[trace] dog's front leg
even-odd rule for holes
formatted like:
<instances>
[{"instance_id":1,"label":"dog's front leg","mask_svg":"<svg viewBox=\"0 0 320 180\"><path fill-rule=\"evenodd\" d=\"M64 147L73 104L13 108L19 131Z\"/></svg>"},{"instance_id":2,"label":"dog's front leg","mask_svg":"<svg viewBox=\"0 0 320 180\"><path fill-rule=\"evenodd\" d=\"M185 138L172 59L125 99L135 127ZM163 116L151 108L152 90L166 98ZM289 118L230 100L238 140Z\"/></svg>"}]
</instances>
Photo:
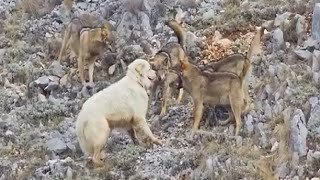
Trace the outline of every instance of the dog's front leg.
<instances>
[{"instance_id":1,"label":"dog's front leg","mask_svg":"<svg viewBox=\"0 0 320 180\"><path fill-rule=\"evenodd\" d=\"M170 80L168 77L165 81L163 89L163 97L161 109L160 117L163 117L166 113L167 104L168 98L170 95L170 90L169 83L170 85Z\"/></svg>"},{"instance_id":2,"label":"dog's front leg","mask_svg":"<svg viewBox=\"0 0 320 180\"><path fill-rule=\"evenodd\" d=\"M86 82L84 78L84 69L83 56L81 52L81 50L78 59L77 57L78 65L78 69L80 78L82 85L85 85Z\"/></svg>"},{"instance_id":3,"label":"dog's front leg","mask_svg":"<svg viewBox=\"0 0 320 180\"><path fill-rule=\"evenodd\" d=\"M136 133L133 127L132 128L128 130L128 134L129 134L134 144L137 145L139 144L139 142L137 138Z\"/></svg>"},{"instance_id":4,"label":"dog's front leg","mask_svg":"<svg viewBox=\"0 0 320 180\"><path fill-rule=\"evenodd\" d=\"M90 59L88 68L89 76L89 83L92 84L93 84L93 80L94 66L94 62L96 61L91 61Z\"/></svg>"},{"instance_id":5,"label":"dog's front leg","mask_svg":"<svg viewBox=\"0 0 320 180\"><path fill-rule=\"evenodd\" d=\"M138 128L140 129L150 138L153 143L158 145L162 145L162 144L161 140L160 140L154 136L149 127L145 119L143 118L144 119L140 118L142 119L136 119L137 124L136 122L135 126L137 126L134 128Z\"/></svg>"},{"instance_id":6,"label":"dog's front leg","mask_svg":"<svg viewBox=\"0 0 320 180\"><path fill-rule=\"evenodd\" d=\"M194 119L192 131L192 135L194 135L195 131L199 128L200 121L202 117L203 111L203 102L201 101L195 101L194 104Z\"/></svg>"}]
</instances>

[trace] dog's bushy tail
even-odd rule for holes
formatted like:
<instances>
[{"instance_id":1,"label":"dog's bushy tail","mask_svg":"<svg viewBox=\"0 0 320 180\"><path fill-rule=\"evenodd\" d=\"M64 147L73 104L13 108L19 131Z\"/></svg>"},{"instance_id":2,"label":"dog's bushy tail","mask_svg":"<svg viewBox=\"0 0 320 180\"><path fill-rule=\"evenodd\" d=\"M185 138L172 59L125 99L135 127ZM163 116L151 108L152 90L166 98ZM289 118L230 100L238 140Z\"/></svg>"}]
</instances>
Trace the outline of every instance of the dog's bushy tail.
<instances>
[{"instance_id":1,"label":"dog's bushy tail","mask_svg":"<svg viewBox=\"0 0 320 180\"><path fill-rule=\"evenodd\" d=\"M174 32L178 39L178 43L180 44L184 51L186 51L185 45L186 37L186 33L179 23L178 22L174 20L171 20L166 23Z\"/></svg>"}]
</instances>

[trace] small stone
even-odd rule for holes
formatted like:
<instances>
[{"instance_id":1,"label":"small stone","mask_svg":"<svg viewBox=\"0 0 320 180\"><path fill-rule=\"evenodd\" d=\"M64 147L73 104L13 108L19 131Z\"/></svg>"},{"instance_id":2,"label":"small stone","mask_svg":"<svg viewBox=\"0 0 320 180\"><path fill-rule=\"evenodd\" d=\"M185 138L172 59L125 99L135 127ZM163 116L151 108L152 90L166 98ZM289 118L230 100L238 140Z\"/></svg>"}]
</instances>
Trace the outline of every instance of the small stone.
<instances>
[{"instance_id":1,"label":"small stone","mask_svg":"<svg viewBox=\"0 0 320 180\"><path fill-rule=\"evenodd\" d=\"M60 80L60 85L62 86L66 86L68 82L68 74L64 75Z\"/></svg>"},{"instance_id":2,"label":"small stone","mask_svg":"<svg viewBox=\"0 0 320 180\"><path fill-rule=\"evenodd\" d=\"M68 166L66 174L67 180L72 180L73 172L72 168Z\"/></svg>"},{"instance_id":3,"label":"small stone","mask_svg":"<svg viewBox=\"0 0 320 180\"><path fill-rule=\"evenodd\" d=\"M44 88L49 84L50 80L48 77L49 76L41 76L43 77L39 77L36 81L35 79L35 82L39 87Z\"/></svg>"},{"instance_id":4,"label":"small stone","mask_svg":"<svg viewBox=\"0 0 320 180\"><path fill-rule=\"evenodd\" d=\"M284 49L285 45L283 34L283 32L280 28L276 28L278 29L274 30L272 35L273 39L272 38L273 47L274 51L278 51L279 50Z\"/></svg>"},{"instance_id":5,"label":"small stone","mask_svg":"<svg viewBox=\"0 0 320 180\"><path fill-rule=\"evenodd\" d=\"M215 17L215 13L213 9L209 9L209 11L205 12L202 16L202 21L207 22L208 22L214 18Z\"/></svg>"},{"instance_id":6,"label":"small stone","mask_svg":"<svg viewBox=\"0 0 320 180\"><path fill-rule=\"evenodd\" d=\"M54 36L50 33L46 32L45 37L48 38L52 38Z\"/></svg>"},{"instance_id":7,"label":"small stone","mask_svg":"<svg viewBox=\"0 0 320 180\"><path fill-rule=\"evenodd\" d=\"M312 58L312 53L307 50L294 50L294 52L299 58L303 60L310 61Z\"/></svg>"},{"instance_id":8,"label":"small stone","mask_svg":"<svg viewBox=\"0 0 320 180\"><path fill-rule=\"evenodd\" d=\"M298 157L299 156L303 156L307 154L307 148L306 139L308 134L308 130L306 127L306 122L304 114L301 109L297 109L293 114L293 117L291 121L291 144L292 142L294 152L297 152Z\"/></svg>"},{"instance_id":9,"label":"small stone","mask_svg":"<svg viewBox=\"0 0 320 180\"><path fill-rule=\"evenodd\" d=\"M62 68L61 64L57 61L54 61L50 66L49 68L51 69L53 75L55 76L62 77L65 73L65 72Z\"/></svg>"},{"instance_id":10,"label":"small stone","mask_svg":"<svg viewBox=\"0 0 320 180\"><path fill-rule=\"evenodd\" d=\"M47 146L48 150L58 153L60 153L64 152L67 148L67 147L64 141L63 141L59 138L54 138L52 139L47 142Z\"/></svg>"},{"instance_id":11,"label":"small stone","mask_svg":"<svg viewBox=\"0 0 320 180\"><path fill-rule=\"evenodd\" d=\"M320 151L317 151L313 153L312 156L314 158L318 160L320 159Z\"/></svg>"},{"instance_id":12,"label":"small stone","mask_svg":"<svg viewBox=\"0 0 320 180\"><path fill-rule=\"evenodd\" d=\"M277 15L274 21L274 25L275 27L279 27L285 20L287 20L292 13L288 12L282 14L281 15Z\"/></svg>"},{"instance_id":13,"label":"small stone","mask_svg":"<svg viewBox=\"0 0 320 180\"><path fill-rule=\"evenodd\" d=\"M237 146L241 146L243 141L242 137L240 136L236 136L236 142Z\"/></svg>"},{"instance_id":14,"label":"small stone","mask_svg":"<svg viewBox=\"0 0 320 180\"><path fill-rule=\"evenodd\" d=\"M8 129L5 133L6 136L11 136L15 134L11 131L9 130Z\"/></svg>"},{"instance_id":15,"label":"small stone","mask_svg":"<svg viewBox=\"0 0 320 180\"><path fill-rule=\"evenodd\" d=\"M46 96L40 93L38 95L38 100L42 102L46 102L47 100Z\"/></svg>"}]
</instances>

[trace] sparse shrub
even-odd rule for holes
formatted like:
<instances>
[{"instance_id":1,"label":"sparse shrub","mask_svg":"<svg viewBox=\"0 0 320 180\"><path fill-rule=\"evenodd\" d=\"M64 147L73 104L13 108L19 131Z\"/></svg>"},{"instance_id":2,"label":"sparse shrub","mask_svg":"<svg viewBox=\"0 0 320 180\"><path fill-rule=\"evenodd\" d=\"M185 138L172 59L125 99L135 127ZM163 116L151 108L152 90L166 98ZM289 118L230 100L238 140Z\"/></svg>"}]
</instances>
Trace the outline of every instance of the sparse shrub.
<instances>
[{"instance_id":1,"label":"sparse shrub","mask_svg":"<svg viewBox=\"0 0 320 180\"><path fill-rule=\"evenodd\" d=\"M53 10L55 6L61 4L62 2L62 0L26 0L22 0L21 5L24 12L35 18L39 18L49 13Z\"/></svg>"}]
</instances>

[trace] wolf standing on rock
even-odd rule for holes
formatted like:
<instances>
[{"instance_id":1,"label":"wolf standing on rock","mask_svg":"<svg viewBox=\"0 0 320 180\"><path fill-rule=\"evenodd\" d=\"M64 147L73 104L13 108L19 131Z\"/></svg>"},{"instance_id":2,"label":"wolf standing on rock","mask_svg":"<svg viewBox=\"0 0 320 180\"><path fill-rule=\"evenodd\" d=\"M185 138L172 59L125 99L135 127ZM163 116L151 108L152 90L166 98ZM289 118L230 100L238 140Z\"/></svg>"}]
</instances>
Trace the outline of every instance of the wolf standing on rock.
<instances>
[{"instance_id":1,"label":"wolf standing on rock","mask_svg":"<svg viewBox=\"0 0 320 180\"><path fill-rule=\"evenodd\" d=\"M137 59L130 64L129 64L127 72L125 77L89 98L83 105L76 122L76 132L81 149L87 155L93 156L92 159L95 165L99 166L103 165L101 152L113 128L122 128L127 130L134 143L138 143L136 135L136 130L139 129L147 135L154 144L162 145L161 141L154 136L149 127L146 121L146 116L149 98L147 92L152 82L156 77L155 72L150 68L150 64L145 60L141 59Z\"/></svg>"}]
</instances>

